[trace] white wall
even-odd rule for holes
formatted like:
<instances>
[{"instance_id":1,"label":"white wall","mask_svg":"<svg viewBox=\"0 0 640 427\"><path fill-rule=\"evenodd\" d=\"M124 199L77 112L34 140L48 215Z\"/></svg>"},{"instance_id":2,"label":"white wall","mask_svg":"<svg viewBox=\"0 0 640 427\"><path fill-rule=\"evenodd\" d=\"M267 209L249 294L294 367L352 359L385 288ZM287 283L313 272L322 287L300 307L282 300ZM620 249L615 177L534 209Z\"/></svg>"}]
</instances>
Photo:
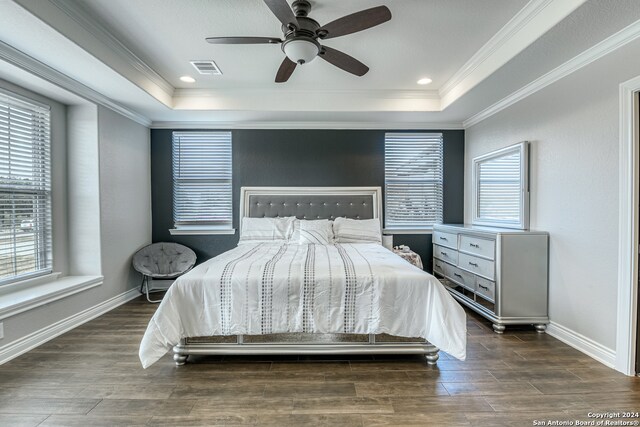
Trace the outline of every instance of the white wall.
<instances>
[{"instance_id":1,"label":"white wall","mask_svg":"<svg viewBox=\"0 0 640 427\"><path fill-rule=\"evenodd\" d=\"M102 303L140 285L138 276L131 267L131 256L139 248L151 242L150 149L149 132L147 128L109 110L92 106L69 106L69 140L65 131L66 113L64 106L51 100L46 100L56 107L56 114L52 116L53 177L63 181L63 187L53 185L54 230L55 270L67 274L71 265L73 274L102 274L105 280L101 285L40 307L3 319L5 336L0 342L0 353L27 336ZM68 218L76 221L82 214L90 217L80 220L93 225L98 228L88 233L94 240L92 248L98 255L99 265L95 266L95 258L78 257L78 250L86 250L87 238L77 234L82 232L82 227L66 226ZM70 179L89 181L93 192L78 193L72 184L67 198L67 171ZM79 162L84 144L88 145L90 156ZM55 156L57 152L69 155L68 159ZM81 266L91 265L90 270L82 271ZM72 141L72 146L67 154L68 141ZM67 209L73 213L67 217ZM63 209L60 205L68 203Z\"/></svg>"},{"instance_id":2,"label":"white wall","mask_svg":"<svg viewBox=\"0 0 640 427\"><path fill-rule=\"evenodd\" d=\"M618 221L618 162L619 84L640 75L640 41L635 41L470 128L466 131L465 222L471 222L471 164L473 157L525 140L531 141L531 229L548 231L550 235L549 309L551 321L580 334L615 352L616 340Z\"/></svg>"},{"instance_id":3,"label":"white wall","mask_svg":"<svg viewBox=\"0 0 640 427\"><path fill-rule=\"evenodd\" d=\"M98 168L99 162L98 107L92 104L87 105L75 105L67 107L67 163L71 166L67 169L69 210L68 222L69 274L83 276L102 276L100 222L100 193L99 180L100 176Z\"/></svg>"},{"instance_id":4,"label":"white wall","mask_svg":"<svg viewBox=\"0 0 640 427\"><path fill-rule=\"evenodd\" d=\"M98 108L99 125L100 189L102 257L102 270L109 293L106 297L118 294L138 285L141 277L131 268L131 258L134 252L151 242L151 213L150 134L147 128L103 107Z\"/></svg>"}]
</instances>

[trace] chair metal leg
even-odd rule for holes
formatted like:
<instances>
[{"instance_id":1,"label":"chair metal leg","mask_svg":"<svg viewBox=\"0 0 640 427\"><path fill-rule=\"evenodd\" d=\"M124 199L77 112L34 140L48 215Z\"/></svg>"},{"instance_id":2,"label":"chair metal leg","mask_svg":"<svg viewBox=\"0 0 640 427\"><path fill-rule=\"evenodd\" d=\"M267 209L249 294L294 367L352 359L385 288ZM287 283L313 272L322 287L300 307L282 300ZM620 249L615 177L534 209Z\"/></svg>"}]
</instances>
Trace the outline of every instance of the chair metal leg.
<instances>
[{"instance_id":1,"label":"chair metal leg","mask_svg":"<svg viewBox=\"0 0 640 427\"><path fill-rule=\"evenodd\" d=\"M151 300L149 296L149 276L147 276L145 275L143 279L143 283L145 291L146 297L149 303L160 303L161 301L161 299L157 300Z\"/></svg>"}]
</instances>

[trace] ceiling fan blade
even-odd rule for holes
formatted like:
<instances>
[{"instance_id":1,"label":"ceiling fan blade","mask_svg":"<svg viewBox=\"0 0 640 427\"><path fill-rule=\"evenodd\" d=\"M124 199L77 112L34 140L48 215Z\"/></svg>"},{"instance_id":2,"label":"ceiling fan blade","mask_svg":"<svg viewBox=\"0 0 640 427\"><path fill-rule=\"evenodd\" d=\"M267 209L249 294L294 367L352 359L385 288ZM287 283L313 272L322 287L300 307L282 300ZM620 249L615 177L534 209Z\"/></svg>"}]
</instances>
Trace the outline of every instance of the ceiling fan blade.
<instances>
[{"instance_id":1,"label":"ceiling fan blade","mask_svg":"<svg viewBox=\"0 0 640 427\"><path fill-rule=\"evenodd\" d=\"M298 28L298 22L296 17L293 11L289 5L286 0L264 0L265 3L269 8L272 12L280 21L285 27L289 27L290 25L294 25Z\"/></svg>"},{"instance_id":2,"label":"ceiling fan blade","mask_svg":"<svg viewBox=\"0 0 640 427\"><path fill-rule=\"evenodd\" d=\"M278 70L275 81L277 83L282 83L287 82L294 71L297 65L296 63L292 61L286 56Z\"/></svg>"},{"instance_id":3,"label":"ceiling fan blade","mask_svg":"<svg viewBox=\"0 0 640 427\"><path fill-rule=\"evenodd\" d=\"M283 42L279 38L259 37L210 37L205 39L207 42L213 44L277 44Z\"/></svg>"},{"instance_id":4,"label":"ceiling fan blade","mask_svg":"<svg viewBox=\"0 0 640 427\"><path fill-rule=\"evenodd\" d=\"M322 39L329 39L350 34L370 28L388 21L392 18L391 11L385 6L379 6L348 15L331 22L320 28L317 32Z\"/></svg>"},{"instance_id":5,"label":"ceiling fan blade","mask_svg":"<svg viewBox=\"0 0 640 427\"><path fill-rule=\"evenodd\" d=\"M369 71L369 67L352 57L338 50L325 46L323 46L319 54L319 57L341 69L357 76L363 76Z\"/></svg>"}]
</instances>

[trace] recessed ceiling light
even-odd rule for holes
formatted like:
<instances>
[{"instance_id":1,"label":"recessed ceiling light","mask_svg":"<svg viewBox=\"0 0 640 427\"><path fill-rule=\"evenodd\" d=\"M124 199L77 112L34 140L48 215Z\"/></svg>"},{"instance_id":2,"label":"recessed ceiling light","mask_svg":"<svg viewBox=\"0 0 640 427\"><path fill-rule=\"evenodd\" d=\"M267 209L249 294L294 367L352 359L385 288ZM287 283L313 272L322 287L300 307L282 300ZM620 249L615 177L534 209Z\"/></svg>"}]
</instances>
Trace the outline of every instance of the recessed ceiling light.
<instances>
[{"instance_id":1,"label":"recessed ceiling light","mask_svg":"<svg viewBox=\"0 0 640 427\"><path fill-rule=\"evenodd\" d=\"M193 77L189 76L183 76L179 78L181 79L180 80L187 83L195 83L196 80Z\"/></svg>"},{"instance_id":2,"label":"recessed ceiling light","mask_svg":"<svg viewBox=\"0 0 640 427\"><path fill-rule=\"evenodd\" d=\"M418 79L417 84L422 85L426 85L431 83L432 81L432 79L428 78L423 78L419 80Z\"/></svg>"}]
</instances>

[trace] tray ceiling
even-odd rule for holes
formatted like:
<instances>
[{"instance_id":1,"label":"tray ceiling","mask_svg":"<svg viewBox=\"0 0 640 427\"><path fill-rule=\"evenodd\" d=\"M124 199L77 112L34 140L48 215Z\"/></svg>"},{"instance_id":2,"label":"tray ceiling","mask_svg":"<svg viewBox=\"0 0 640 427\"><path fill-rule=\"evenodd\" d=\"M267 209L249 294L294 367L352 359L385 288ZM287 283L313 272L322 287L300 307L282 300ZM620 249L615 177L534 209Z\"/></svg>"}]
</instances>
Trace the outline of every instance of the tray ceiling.
<instances>
[{"instance_id":1,"label":"tray ceiling","mask_svg":"<svg viewBox=\"0 0 640 427\"><path fill-rule=\"evenodd\" d=\"M633 0L377 0L313 0L311 16L322 24L360 10L384 4L393 12L392 21L352 35L325 41L327 45L342 50L368 65L372 71L360 79L319 60L300 66L286 84L274 84L275 73L284 56L278 45L209 45L203 38L210 36L282 36L279 22L261 0L17 0L0 3L0 15L12 17L0 29L0 57L12 66L0 66L0 78L19 80L17 69L51 80L51 72L76 83L76 94L87 88L151 122L190 122L197 124L217 123L231 127L258 121L266 126L285 126L287 122L312 123L326 122L336 126L382 126L461 127L463 122L589 47L640 19L640 4ZM188 61L213 59L223 72L223 76L199 76ZM429 86L418 86L415 81L425 76L434 80ZM192 85L179 80L185 74L197 78ZM74 83L57 85L74 91Z\"/></svg>"}]
</instances>

